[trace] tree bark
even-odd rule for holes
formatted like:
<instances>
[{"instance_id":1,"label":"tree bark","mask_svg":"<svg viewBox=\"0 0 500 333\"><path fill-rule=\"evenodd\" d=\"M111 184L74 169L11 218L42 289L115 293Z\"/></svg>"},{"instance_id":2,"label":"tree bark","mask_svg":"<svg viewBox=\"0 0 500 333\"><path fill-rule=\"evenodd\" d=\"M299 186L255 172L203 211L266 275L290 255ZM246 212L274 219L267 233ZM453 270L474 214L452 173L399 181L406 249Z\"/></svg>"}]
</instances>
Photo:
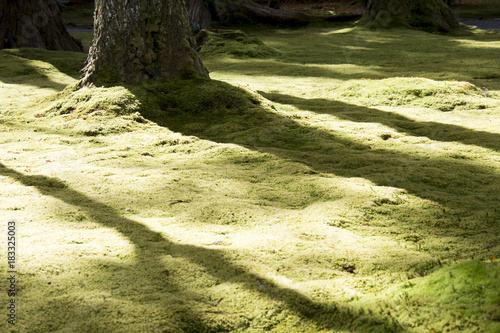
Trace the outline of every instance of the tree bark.
<instances>
[{"instance_id":1,"label":"tree bark","mask_svg":"<svg viewBox=\"0 0 500 333\"><path fill-rule=\"evenodd\" d=\"M84 75L79 85L111 84L123 82L133 84L152 78L179 78L208 77L208 72L197 55L184 0L95 0L94 27L94 38L84 70Z\"/></svg>"},{"instance_id":2,"label":"tree bark","mask_svg":"<svg viewBox=\"0 0 500 333\"><path fill-rule=\"evenodd\" d=\"M55 0L0 0L0 49L7 48L30 47L45 49L56 50L77 51L81 52L83 49L81 41L73 37L67 32L62 21L58 6Z\"/></svg>"},{"instance_id":3,"label":"tree bark","mask_svg":"<svg viewBox=\"0 0 500 333\"><path fill-rule=\"evenodd\" d=\"M207 3L203 0L186 0L187 9L188 9L189 18L191 23L197 24L199 29L207 29L210 25L212 20L210 11L209 11Z\"/></svg>"},{"instance_id":4,"label":"tree bark","mask_svg":"<svg viewBox=\"0 0 500 333\"><path fill-rule=\"evenodd\" d=\"M422 29L431 32L450 32L461 27L457 18L449 6L442 0L408 0L404 1L398 0L368 0L364 15L360 23L372 28L389 28L399 26L404 26Z\"/></svg>"}]
</instances>

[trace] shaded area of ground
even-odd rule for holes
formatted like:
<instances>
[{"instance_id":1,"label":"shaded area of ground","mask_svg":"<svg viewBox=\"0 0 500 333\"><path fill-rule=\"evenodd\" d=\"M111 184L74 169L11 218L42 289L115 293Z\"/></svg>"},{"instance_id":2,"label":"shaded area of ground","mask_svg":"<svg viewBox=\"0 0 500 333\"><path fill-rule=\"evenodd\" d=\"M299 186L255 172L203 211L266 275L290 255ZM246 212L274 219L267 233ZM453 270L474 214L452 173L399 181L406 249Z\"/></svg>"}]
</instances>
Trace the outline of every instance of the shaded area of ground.
<instances>
[{"instance_id":1,"label":"shaded area of ground","mask_svg":"<svg viewBox=\"0 0 500 333\"><path fill-rule=\"evenodd\" d=\"M474 19L460 20L460 22L470 26L476 27L485 30L500 30L500 18L496 18L494 19Z\"/></svg>"}]
</instances>

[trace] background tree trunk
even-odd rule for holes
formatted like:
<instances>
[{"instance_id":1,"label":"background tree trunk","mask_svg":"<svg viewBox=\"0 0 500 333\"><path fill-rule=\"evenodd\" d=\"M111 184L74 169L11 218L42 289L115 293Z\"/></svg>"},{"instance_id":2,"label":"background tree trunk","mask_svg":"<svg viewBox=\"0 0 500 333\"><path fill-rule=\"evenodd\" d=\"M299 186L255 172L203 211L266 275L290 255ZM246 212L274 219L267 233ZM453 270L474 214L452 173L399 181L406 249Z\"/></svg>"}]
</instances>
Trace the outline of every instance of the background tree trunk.
<instances>
[{"instance_id":1,"label":"background tree trunk","mask_svg":"<svg viewBox=\"0 0 500 333\"><path fill-rule=\"evenodd\" d=\"M208 8L208 6L205 0L186 0L187 10L188 8L189 18L191 23L197 24L199 29L205 29L209 27L211 23L211 14Z\"/></svg>"},{"instance_id":2,"label":"background tree trunk","mask_svg":"<svg viewBox=\"0 0 500 333\"><path fill-rule=\"evenodd\" d=\"M94 37L80 85L109 84L122 82L134 84L147 79L160 77L169 78L177 77L181 78L208 77L208 72L197 55L184 0L95 0L95 8Z\"/></svg>"},{"instance_id":3,"label":"background tree trunk","mask_svg":"<svg viewBox=\"0 0 500 333\"><path fill-rule=\"evenodd\" d=\"M80 41L73 37L67 32L62 21L58 6L55 0L0 0L0 49L7 48L30 47L54 50L80 51L84 50Z\"/></svg>"},{"instance_id":4,"label":"background tree trunk","mask_svg":"<svg viewBox=\"0 0 500 333\"><path fill-rule=\"evenodd\" d=\"M446 3L442 0L409 0L405 1L397 0L368 0L364 15L360 23L372 28L388 28L398 26L406 26L423 29L423 30L441 32L449 32L460 27L457 17Z\"/></svg>"}]
</instances>

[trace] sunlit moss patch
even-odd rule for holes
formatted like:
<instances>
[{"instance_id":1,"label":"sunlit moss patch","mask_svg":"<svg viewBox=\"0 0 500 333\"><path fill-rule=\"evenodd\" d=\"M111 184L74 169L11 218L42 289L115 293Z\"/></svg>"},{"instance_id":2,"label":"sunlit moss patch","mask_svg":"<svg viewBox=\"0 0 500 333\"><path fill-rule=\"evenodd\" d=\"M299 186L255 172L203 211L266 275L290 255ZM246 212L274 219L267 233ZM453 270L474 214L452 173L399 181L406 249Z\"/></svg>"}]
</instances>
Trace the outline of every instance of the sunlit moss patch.
<instances>
[{"instance_id":1,"label":"sunlit moss patch","mask_svg":"<svg viewBox=\"0 0 500 333\"><path fill-rule=\"evenodd\" d=\"M438 269L428 276L407 281L374 298L375 302L365 300L374 307L379 309L372 311L377 315L390 315L396 318L403 328L415 329L425 322L429 331L473 331L478 329L477 323L481 323L480 330L486 332L496 332L500 327L498 323L500 304L498 292L500 285L499 281L500 269L497 261L471 261Z\"/></svg>"},{"instance_id":2,"label":"sunlit moss patch","mask_svg":"<svg viewBox=\"0 0 500 333\"><path fill-rule=\"evenodd\" d=\"M469 82L449 81L438 81L422 78L391 78L380 80L359 80L349 81L334 90L334 96L341 98L352 99L367 105L413 106L430 108L442 111L451 111L457 109L485 109L497 103L495 100L489 99L486 91L475 86Z\"/></svg>"},{"instance_id":3,"label":"sunlit moss patch","mask_svg":"<svg viewBox=\"0 0 500 333\"><path fill-rule=\"evenodd\" d=\"M200 54L206 56L226 54L238 57L244 57L259 58L279 55L281 53L274 48L266 45L258 37L250 37L242 31L207 30L203 30L196 36L201 48Z\"/></svg>"}]
</instances>

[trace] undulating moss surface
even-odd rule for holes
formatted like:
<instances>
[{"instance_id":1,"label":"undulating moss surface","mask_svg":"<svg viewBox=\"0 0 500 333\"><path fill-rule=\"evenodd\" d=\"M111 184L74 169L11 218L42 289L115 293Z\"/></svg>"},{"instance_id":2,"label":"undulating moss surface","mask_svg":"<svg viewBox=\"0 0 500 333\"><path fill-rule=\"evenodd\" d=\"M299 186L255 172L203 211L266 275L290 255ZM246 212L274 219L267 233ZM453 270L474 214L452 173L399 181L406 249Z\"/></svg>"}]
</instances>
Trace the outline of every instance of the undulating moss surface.
<instances>
[{"instance_id":1,"label":"undulating moss surface","mask_svg":"<svg viewBox=\"0 0 500 333\"><path fill-rule=\"evenodd\" d=\"M203 30L196 36L200 49L200 53L202 56L207 55L228 55L238 57L265 58L271 56L275 56L280 54L278 50L266 45L259 39L255 37L250 37L240 30Z\"/></svg>"},{"instance_id":2,"label":"undulating moss surface","mask_svg":"<svg viewBox=\"0 0 500 333\"><path fill-rule=\"evenodd\" d=\"M410 106L425 107L445 111L451 111L457 109L486 109L489 104L495 105L497 100L489 99L487 90L479 88L468 82L450 81L437 81L421 78L406 78L392 78L380 80L354 80L342 85L334 92L333 97L341 99L356 99L363 104L371 106L379 105L400 106Z\"/></svg>"},{"instance_id":3,"label":"undulating moss surface","mask_svg":"<svg viewBox=\"0 0 500 333\"><path fill-rule=\"evenodd\" d=\"M0 223L6 235L8 220L18 221L17 323L14 327L2 320L1 332L471 332L495 332L499 331L500 174L500 73L498 66L499 35L477 31L467 36L441 36L412 31L368 31L344 25L303 29L247 32L279 52L265 57L241 57L225 51L202 55L213 80L151 81L141 85L74 89L86 55L25 49L0 51ZM6 250L0 252L3 289L7 288ZM7 296L0 300L1 308L6 309ZM6 236L0 243L7 250Z\"/></svg>"}]
</instances>

